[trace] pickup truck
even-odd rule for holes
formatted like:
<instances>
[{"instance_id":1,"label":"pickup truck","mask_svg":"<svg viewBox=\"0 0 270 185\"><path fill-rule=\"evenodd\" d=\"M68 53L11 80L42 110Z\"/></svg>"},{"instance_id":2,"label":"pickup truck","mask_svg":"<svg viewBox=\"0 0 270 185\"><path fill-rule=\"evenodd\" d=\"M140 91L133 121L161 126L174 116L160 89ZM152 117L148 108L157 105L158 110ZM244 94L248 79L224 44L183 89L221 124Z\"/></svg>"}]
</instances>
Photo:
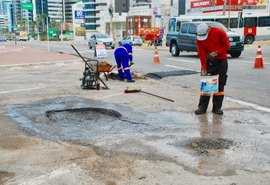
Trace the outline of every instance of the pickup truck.
<instances>
[{"instance_id":1,"label":"pickup truck","mask_svg":"<svg viewBox=\"0 0 270 185\"><path fill-rule=\"evenodd\" d=\"M182 22L181 25L179 32L169 32L166 36L166 46L169 47L169 51L171 52L172 56L179 56L180 52L180 51L197 52L196 39L196 35L197 27L201 22L202 21L198 21L194 22ZM212 26L219 27L225 30L228 36L231 46L227 53L233 58L235 58L239 57L244 49L244 41L242 37L236 33L231 31L228 29L222 24L218 22L212 22L208 21L210 22L204 22L210 26Z\"/></svg>"}]
</instances>

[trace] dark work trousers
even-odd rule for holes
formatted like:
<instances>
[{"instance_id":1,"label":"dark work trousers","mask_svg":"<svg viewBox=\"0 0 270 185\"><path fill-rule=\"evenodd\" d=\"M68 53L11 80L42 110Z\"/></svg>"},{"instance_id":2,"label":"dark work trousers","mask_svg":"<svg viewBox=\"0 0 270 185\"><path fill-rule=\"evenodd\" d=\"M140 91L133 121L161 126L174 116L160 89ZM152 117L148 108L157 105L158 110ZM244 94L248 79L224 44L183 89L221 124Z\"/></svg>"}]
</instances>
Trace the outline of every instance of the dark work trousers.
<instances>
[{"instance_id":1,"label":"dark work trousers","mask_svg":"<svg viewBox=\"0 0 270 185\"><path fill-rule=\"evenodd\" d=\"M212 111L215 112L221 109L224 97L224 87L226 84L227 80L227 76L228 64L227 59L223 59L225 60L219 60L207 61L207 72L211 74L212 75L219 75L219 85L218 92L213 94L213 107Z\"/></svg>"},{"instance_id":2,"label":"dark work trousers","mask_svg":"<svg viewBox=\"0 0 270 185\"><path fill-rule=\"evenodd\" d=\"M227 81L227 77L228 63L226 59L222 60L219 60L207 61L207 73L209 73L211 75L219 75L219 92L224 92L224 86L225 86Z\"/></svg>"},{"instance_id":3,"label":"dark work trousers","mask_svg":"<svg viewBox=\"0 0 270 185\"><path fill-rule=\"evenodd\" d=\"M227 77L228 64L226 58L225 60L221 60L207 61L207 73L211 75L219 75L219 87L218 92L213 95L213 107L212 111L214 111L214 112L221 109L223 100L224 98L224 86L226 85ZM205 113L207 109L209 102L211 94L206 94L202 93L199 101L198 108L200 113Z\"/></svg>"}]
</instances>

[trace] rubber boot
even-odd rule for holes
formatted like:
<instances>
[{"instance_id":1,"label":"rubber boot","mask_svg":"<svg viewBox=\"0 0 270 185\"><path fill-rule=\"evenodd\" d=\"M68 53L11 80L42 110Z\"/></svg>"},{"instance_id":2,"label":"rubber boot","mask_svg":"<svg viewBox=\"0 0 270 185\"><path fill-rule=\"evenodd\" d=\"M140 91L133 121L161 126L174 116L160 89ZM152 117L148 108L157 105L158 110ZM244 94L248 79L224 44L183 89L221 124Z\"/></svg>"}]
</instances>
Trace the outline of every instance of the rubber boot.
<instances>
[{"instance_id":1,"label":"rubber boot","mask_svg":"<svg viewBox=\"0 0 270 185\"><path fill-rule=\"evenodd\" d=\"M213 96L213 107L212 112L219 115L223 115L223 111L221 110L224 97L224 95L221 95L217 96Z\"/></svg>"},{"instance_id":2,"label":"rubber boot","mask_svg":"<svg viewBox=\"0 0 270 185\"><path fill-rule=\"evenodd\" d=\"M208 107L209 102L210 98L210 96L200 96L199 105L198 103L198 108L195 112L196 115L205 114Z\"/></svg>"}]
</instances>

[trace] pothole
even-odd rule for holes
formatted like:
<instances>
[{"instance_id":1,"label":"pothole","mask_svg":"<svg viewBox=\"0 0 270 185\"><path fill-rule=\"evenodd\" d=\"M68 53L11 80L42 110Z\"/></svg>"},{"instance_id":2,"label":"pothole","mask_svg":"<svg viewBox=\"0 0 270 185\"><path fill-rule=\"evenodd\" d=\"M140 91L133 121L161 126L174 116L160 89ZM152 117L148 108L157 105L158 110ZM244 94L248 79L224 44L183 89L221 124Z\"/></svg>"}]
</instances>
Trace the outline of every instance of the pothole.
<instances>
[{"instance_id":1,"label":"pothole","mask_svg":"<svg viewBox=\"0 0 270 185\"><path fill-rule=\"evenodd\" d=\"M106 123L121 119L122 115L118 112L114 110L110 109L96 108L92 107L89 107L85 108L76 108L72 109L52 110L46 111L46 115L51 121L56 122L60 122L66 124L74 124L74 123L82 125L92 123L90 122L95 122Z\"/></svg>"},{"instance_id":2,"label":"pothole","mask_svg":"<svg viewBox=\"0 0 270 185\"><path fill-rule=\"evenodd\" d=\"M198 139L188 142L186 145L187 148L191 149L203 154L220 154L224 153L224 150L228 149L236 144L231 140L229 140L221 138L211 139L213 138L201 138L203 139Z\"/></svg>"}]
</instances>

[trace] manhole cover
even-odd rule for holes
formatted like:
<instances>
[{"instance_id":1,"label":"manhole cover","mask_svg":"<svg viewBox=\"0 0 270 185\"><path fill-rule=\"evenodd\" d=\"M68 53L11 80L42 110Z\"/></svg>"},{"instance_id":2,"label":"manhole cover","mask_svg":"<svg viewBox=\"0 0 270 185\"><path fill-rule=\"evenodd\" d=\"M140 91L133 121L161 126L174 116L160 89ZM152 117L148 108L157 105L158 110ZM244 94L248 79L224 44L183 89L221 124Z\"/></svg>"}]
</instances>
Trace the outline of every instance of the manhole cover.
<instances>
[{"instance_id":1,"label":"manhole cover","mask_svg":"<svg viewBox=\"0 0 270 185\"><path fill-rule=\"evenodd\" d=\"M76 108L72 109L52 110L46 111L46 115L51 121L59 123L59 122L67 124L75 124L73 123L82 124L91 124L91 122L97 123L98 122L104 123L111 122L115 120L119 119L123 116L120 113L114 110L110 109L96 108L91 107L89 108Z\"/></svg>"},{"instance_id":2,"label":"manhole cover","mask_svg":"<svg viewBox=\"0 0 270 185\"><path fill-rule=\"evenodd\" d=\"M188 75L196 74L199 72L188 70L176 70L178 71L174 71L160 72L148 73L144 76L156 79L161 79L165 77L175 76L179 76Z\"/></svg>"},{"instance_id":3,"label":"manhole cover","mask_svg":"<svg viewBox=\"0 0 270 185\"><path fill-rule=\"evenodd\" d=\"M202 138L204 139L199 139L191 141L188 143L187 143L186 147L187 147L201 153L207 153L205 154L211 153L210 151L216 150L220 150L229 149L232 145L233 147L234 143L233 141L220 138L213 139L207 138Z\"/></svg>"}]
</instances>

